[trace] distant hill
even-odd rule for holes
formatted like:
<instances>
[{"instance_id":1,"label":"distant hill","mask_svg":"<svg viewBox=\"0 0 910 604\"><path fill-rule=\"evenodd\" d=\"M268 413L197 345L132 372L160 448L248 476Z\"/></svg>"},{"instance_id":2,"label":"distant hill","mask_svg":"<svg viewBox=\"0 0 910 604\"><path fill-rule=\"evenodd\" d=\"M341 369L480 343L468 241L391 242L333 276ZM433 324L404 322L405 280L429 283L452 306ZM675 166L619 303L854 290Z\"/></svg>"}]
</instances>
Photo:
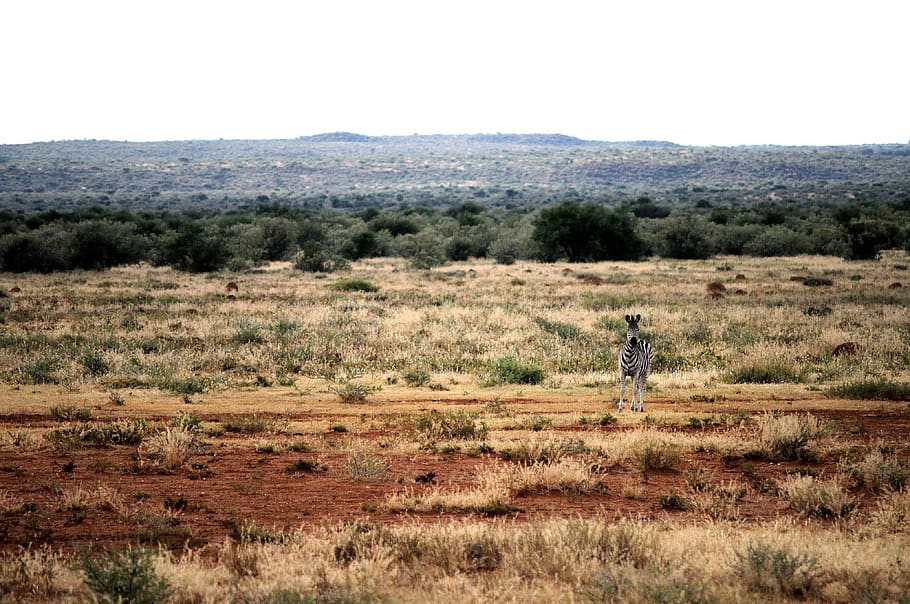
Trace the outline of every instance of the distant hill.
<instances>
[{"instance_id":1,"label":"distant hill","mask_svg":"<svg viewBox=\"0 0 910 604\"><path fill-rule=\"evenodd\" d=\"M506 134L370 136L348 132L334 132L281 140L237 140L156 142L68 141L0 146L0 210L67 209L95 204L130 207L168 208L205 205L225 209L267 201L321 207L363 207L401 204L432 205L471 202L535 207L568 198L619 204L645 195L669 207L696 205L703 207L813 200L835 203L866 199L910 203L910 145L872 145L829 147L695 147L660 141L605 142L584 140L561 134Z\"/></svg>"},{"instance_id":2,"label":"distant hill","mask_svg":"<svg viewBox=\"0 0 910 604\"><path fill-rule=\"evenodd\" d=\"M334 132L332 133L325 133L308 136L302 136L297 139L299 140L317 142L368 142L374 139L373 137L349 132Z\"/></svg>"}]
</instances>

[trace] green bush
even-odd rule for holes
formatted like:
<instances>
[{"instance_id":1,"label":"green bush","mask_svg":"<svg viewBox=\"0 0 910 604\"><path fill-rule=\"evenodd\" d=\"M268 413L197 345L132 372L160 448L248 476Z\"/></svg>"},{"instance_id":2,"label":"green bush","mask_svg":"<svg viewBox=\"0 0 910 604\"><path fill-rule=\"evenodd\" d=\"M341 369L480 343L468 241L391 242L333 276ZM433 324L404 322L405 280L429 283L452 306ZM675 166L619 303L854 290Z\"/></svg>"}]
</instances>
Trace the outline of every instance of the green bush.
<instances>
[{"instance_id":1,"label":"green bush","mask_svg":"<svg viewBox=\"0 0 910 604\"><path fill-rule=\"evenodd\" d=\"M630 214L612 211L600 205L566 201L541 211L534 220L532 237L538 246L540 259L546 262L553 262L564 258L571 262L591 262L605 260L637 260L645 254L645 245L637 231L634 217Z\"/></svg>"},{"instance_id":2,"label":"green bush","mask_svg":"<svg viewBox=\"0 0 910 604\"><path fill-rule=\"evenodd\" d=\"M223 421L223 427L226 432L250 434L266 432L272 431L276 429L276 420L255 414L248 416L231 416Z\"/></svg>"},{"instance_id":3,"label":"green bush","mask_svg":"<svg viewBox=\"0 0 910 604\"><path fill-rule=\"evenodd\" d=\"M149 430L148 424L142 418L133 420L122 419L111 422L91 422L63 428L46 433L44 437L56 448L62 450L90 446L135 445L141 444Z\"/></svg>"},{"instance_id":4,"label":"green bush","mask_svg":"<svg viewBox=\"0 0 910 604\"><path fill-rule=\"evenodd\" d=\"M369 293L376 292L380 289L375 285L365 280L361 279L352 278L350 279L343 279L331 284L330 288L336 291L351 292L364 292Z\"/></svg>"},{"instance_id":5,"label":"green bush","mask_svg":"<svg viewBox=\"0 0 910 604\"><path fill-rule=\"evenodd\" d=\"M96 377L105 375L110 372L110 365L100 350L90 349L84 351L80 359L81 362L91 376Z\"/></svg>"},{"instance_id":6,"label":"green bush","mask_svg":"<svg viewBox=\"0 0 910 604\"><path fill-rule=\"evenodd\" d=\"M661 255L668 258L691 259L705 259L714 254L714 245L711 239L711 224L701 217L692 215L686 215L667 219L663 222L661 230L658 234L658 249Z\"/></svg>"},{"instance_id":7,"label":"green bush","mask_svg":"<svg viewBox=\"0 0 910 604\"><path fill-rule=\"evenodd\" d=\"M523 363L514 357L510 356L505 356L496 360L491 369L491 384L538 384L543 382L545 376L544 371L540 366L532 363Z\"/></svg>"},{"instance_id":8,"label":"green bush","mask_svg":"<svg viewBox=\"0 0 910 604\"><path fill-rule=\"evenodd\" d=\"M737 552L734 571L749 591L791 598L806 598L812 595L818 586L819 571L816 559L803 554L794 554L786 549L766 544L749 543L744 552Z\"/></svg>"},{"instance_id":9,"label":"green bush","mask_svg":"<svg viewBox=\"0 0 910 604\"><path fill-rule=\"evenodd\" d=\"M154 567L154 553L146 549L138 548L110 554L96 558L84 557L80 565L85 576L84 581L87 587L103 602L114 604L128 603L133 604L158 604L168 597L170 587L166 579L157 576Z\"/></svg>"},{"instance_id":10,"label":"green bush","mask_svg":"<svg viewBox=\"0 0 910 604\"><path fill-rule=\"evenodd\" d=\"M573 324L556 321L551 321L539 317L534 319L535 324L541 329L546 332L557 336L563 339L576 339L583 335L582 330Z\"/></svg>"},{"instance_id":11,"label":"green bush","mask_svg":"<svg viewBox=\"0 0 910 604\"><path fill-rule=\"evenodd\" d=\"M457 439L482 439L488 434L488 429L485 423L480 419L478 414L457 411L445 412L429 411L418 416L412 420L412 428L422 440L434 442L438 440Z\"/></svg>"},{"instance_id":12,"label":"green bush","mask_svg":"<svg viewBox=\"0 0 910 604\"><path fill-rule=\"evenodd\" d=\"M833 387L828 390L828 395L842 398L866 400L885 400L906 401L910 400L910 384L894 382L884 379L874 379L856 381Z\"/></svg>"},{"instance_id":13,"label":"green bush","mask_svg":"<svg viewBox=\"0 0 910 604\"><path fill-rule=\"evenodd\" d=\"M840 485L833 481L822 481L810 476L794 476L786 480L780 487L780 494L788 503L791 508L806 516L811 516L821 518L843 518L849 515L856 506L856 502Z\"/></svg>"},{"instance_id":14,"label":"green bush","mask_svg":"<svg viewBox=\"0 0 910 604\"><path fill-rule=\"evenodd\" d=\"M30 384L56 384L59 380L55 372L62 367L62 361L56 355L40 356L34 359L20 368L19 372L23 383Z\"/></svg>"},{"instance_id":15,"label":"green bush","mask_svg":"<svg viewBox=\"0 0 910 604\"><path fill-rule=\"evenodd\" d=\"M346 382L332 388L332 391L345 403L357 403L364 402L370 394L377 389L373 386L352 382Z\"/></svg>"},{"instance_id":16,"label":"green bush","mask_svg":"<svg viewBox=\"0 0 910 604\"><path fill-rule=\"evenodd\" d=\"M415 368L406 371L401 375L409 387L422 387L430 383L431 376L430 372L425 369L419 368Z\"/></svg>"},{"instance_id":17,"label":"green bush","mask_svg":"<svg viewBox=\"0 0 910 604\"><path fill-rule=\"evenodd\" d=\"M756 424L756 434L760 454L767 459L793 461L811 461L814 456L808 445L821 435L821 428L816 417L810 414L799 415L795 414L778 416L770 413L766 413L759 417Z\"/></svg>"},{"instance_id":18,"label":"green bush","mask_svg":"<svg viewBox=\"0 0 910 604\"><path fill-rule=\"evenodd\" d=\"M774 384L779 383L794 383L799 382L799 376L792 366L781 361L773 360L760 360L734 367L728 370L725 376L725 381L735 384L748 383Z\"/></svg>"}]
</instances>

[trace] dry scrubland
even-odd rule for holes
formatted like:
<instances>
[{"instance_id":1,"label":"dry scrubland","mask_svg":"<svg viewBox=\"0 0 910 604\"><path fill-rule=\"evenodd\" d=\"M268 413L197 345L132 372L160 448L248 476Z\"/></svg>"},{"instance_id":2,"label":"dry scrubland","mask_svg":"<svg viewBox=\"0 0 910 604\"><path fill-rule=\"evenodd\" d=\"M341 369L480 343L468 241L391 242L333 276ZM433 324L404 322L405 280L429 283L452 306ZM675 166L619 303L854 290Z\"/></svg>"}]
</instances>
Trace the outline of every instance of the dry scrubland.
<instances>
[{"instance_id":1,"label":"dry scrubland","mask_svg":"<svg viewBox=\"0 0 910 604\"><path fill-rule=\"evenodd\" d=\"M565 265L468 263L419 272L392 258L359 263L347 272L327 276L301 273L282 263L244 274L190 275L144 266L94 273L0 276L0 386L2 409L0 432L0 598L12 601L112 600L193 602L528 601L908 601L908 451L910 359L910 258L896 253L868 264L813 257ZM643 414L616 413L616 352L624 336L626 312L642 313L642 333L658 351Z\"/></svg>"}]
</instances>

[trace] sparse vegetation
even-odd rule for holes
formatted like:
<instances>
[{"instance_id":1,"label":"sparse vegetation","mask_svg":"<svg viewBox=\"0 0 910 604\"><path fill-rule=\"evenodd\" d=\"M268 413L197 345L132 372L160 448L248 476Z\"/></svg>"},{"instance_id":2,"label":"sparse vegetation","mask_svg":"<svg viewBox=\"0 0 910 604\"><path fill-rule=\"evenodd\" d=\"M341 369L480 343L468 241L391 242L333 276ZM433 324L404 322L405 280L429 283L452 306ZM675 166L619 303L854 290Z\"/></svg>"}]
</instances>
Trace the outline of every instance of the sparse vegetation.
<instances>
[{"instance_id":1,"label":"sparse vegetation","mask_svg":"<svg viewBox=\"0 0 910 604\"><path fill-rule=\"evenodd\" d=\"M97 601L71 551L99 558L119 547L155 546L153 567L174 601L363 600L475 601L572 599L582 601L898 601L910 588L900 569L907 543L905 407L898 398L872 402L832 393L838 385L868 380L906 383L907 289L887 289L905 256L887 252L879 262L800 256L769 261L755 258L577 265L473 260L447 268L413 269L408 261L390 256L352 261L345 276L382 285L373 294L337 292L327 287L337 276L298 272L288 260L203 276L145 264L96 272L3 276L21 286L0 316L0 381L5 380L0 440L0 535L10 553L0 556L0 600ZM649 414L616 414L616 353L624 332L622 315L642 304L655 319L646 336L667 360L649 379ZM508 357L543 372L537 383L502 381L491 387L491 367ZM772 367L776 359L798 379L736 382L726 378L738 367ZM21 372L33 359L58 358L49 382L31 383ZM350 382L372 388L366 400L347 406L333 389ZM728 283L725 299L705 301L705 286L722 278ZM830 276L836 287L804 287L793 275ZM109 370L93 373L84 363L83 351L98 351ZM749 296L731 295L734 271L748 275ZM28 557L42 544L63 556L56 564ZM185 377L204 387L185 395L169 386ZM848 355L831 353L843 342L858 342ZM425 228L426 214L411 212L406 219ZM388 235L376 230L377 245L390 246ZM830 313L804 314L810 308L832 308ZM111 404L111 392L127 404Z\"/></svg>"}]
</instances>

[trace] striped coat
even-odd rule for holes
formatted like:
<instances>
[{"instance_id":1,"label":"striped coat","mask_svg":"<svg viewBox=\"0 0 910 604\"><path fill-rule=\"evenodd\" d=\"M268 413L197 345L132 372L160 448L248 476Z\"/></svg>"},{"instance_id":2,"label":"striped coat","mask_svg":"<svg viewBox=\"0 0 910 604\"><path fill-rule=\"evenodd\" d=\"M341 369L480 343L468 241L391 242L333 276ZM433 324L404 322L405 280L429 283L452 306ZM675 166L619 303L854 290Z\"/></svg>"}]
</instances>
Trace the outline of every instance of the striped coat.
<instances>
[{"instance_id":1,"label":"striped coat","mask_svg":"<svg viewBox=\"0 0 910 604\"><path fill-rule=\"evenodd\" d=\"M627 314L625 318L628 326L626 341L621 350L619 356L620 397L619 404L619 413L623 410L624 397L627 376L632 378L632 398L630 406L632 411L644 411L643 395L646 380L649 374L654 353L650 344L639 337L639 323L641 319L641 314L633 316ZM636 392L638 396L636 408Z\"/></svg>"}]
</instances>

